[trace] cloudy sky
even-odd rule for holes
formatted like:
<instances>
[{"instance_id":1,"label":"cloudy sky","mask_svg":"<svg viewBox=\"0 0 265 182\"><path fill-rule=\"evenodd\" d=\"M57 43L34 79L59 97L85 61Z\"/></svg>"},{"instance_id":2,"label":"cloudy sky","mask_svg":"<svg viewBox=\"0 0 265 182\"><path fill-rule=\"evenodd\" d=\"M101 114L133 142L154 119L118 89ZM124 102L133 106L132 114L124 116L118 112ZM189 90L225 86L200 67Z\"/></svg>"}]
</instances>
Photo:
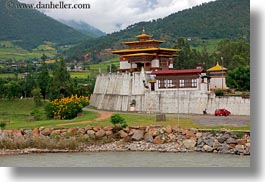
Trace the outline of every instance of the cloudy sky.
<instances>
[{"instance_id":1,"label":"cloudy sky","mask_svg":"<svg viewBox=\"0 0 265 182\"><path fill-rule=\"evenodd\" d=\"M147 21L167 16L175 12L185 9L207 2L215 0L64 0L65 3L86 3L90 4L91 8L90 9L66 10L60 10L56 9L52 10L44 10L45 13L50 16L59 19L83 21L107 33L111 33L125 28L129 25L142 21ZM40 1L43 3L50 3L50 1L56 3L63 0L19 0L20 2L31 3L39 3Z\"/></svg>"}]
</instances>

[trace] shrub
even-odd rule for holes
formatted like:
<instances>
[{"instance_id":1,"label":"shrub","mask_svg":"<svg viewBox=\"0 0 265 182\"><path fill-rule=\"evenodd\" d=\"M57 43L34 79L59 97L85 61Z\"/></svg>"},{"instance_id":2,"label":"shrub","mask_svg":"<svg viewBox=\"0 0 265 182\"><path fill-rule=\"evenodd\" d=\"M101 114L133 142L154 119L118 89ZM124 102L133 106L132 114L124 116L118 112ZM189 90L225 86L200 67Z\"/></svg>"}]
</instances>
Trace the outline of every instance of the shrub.
<instances>
[{"instance_id":1,"label":"shrub","mask_svg":"<svg viewBox=\"0 0 265 182\"><path fill-rule=\"evenodd\" d=\"M224 96L224 94L223 90L219 90L219 89L215 91L215 95L218 96Z\"/></svg>"},{"instance_id":2,"label":"shrub","mask_svg":"<svg viewBox=\"0 0 265 182\"><path fill-rule=\"evenodd\" d=\"M72 119L76 117L78 113L82 112L82 108L88 105L89 104L89 100L88 97L81 96L79 97L75 95L76 96L67 97L59 99L56 99L49 103L47 105L45 108L46 113L49 118L53 118L56 117L64 120L65 119Z\"/></svg>"},{"instance_id":3,"label":"shrub","mask_svg":"<svg viewBox=\"0 0 265 182\"><path fill-rule=\"evenodd\" d=\"M124 118L122 118L119 114L115 114L111 116L111 122L114 126L116 129L120 129L124 128L128 126L127 123L126 123Z\"/></svg>"},{"instance_id":4,"label":"shrub","mask_svg":"<svg viewBox=\"0 0 265 182\"><path fill-rule=\"evenodd\" d=\"M41 101L42 97L41 91L38 87L37 89L33 89L31 92L31 93L33 96L34 101L36 106L40 106L41 105Z\"/></svg>"},{"instance_id":5,"label":"shrub","mask_svg":"<svg viewBox=\"0 0 265 182\"><path fill-rule=\"evenodd\" d=\"M0 122L0 128L3 129L6 127L6 123L2 122Z\"/></svg>"}]
</instances>

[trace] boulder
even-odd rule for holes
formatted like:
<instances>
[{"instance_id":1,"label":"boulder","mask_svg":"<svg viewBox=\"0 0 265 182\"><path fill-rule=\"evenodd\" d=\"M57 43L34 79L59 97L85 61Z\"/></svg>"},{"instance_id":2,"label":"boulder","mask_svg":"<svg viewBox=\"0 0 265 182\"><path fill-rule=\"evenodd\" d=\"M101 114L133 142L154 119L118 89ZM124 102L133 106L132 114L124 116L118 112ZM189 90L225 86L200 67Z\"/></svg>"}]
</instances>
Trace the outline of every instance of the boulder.
<instances>
[{"instance_id":1,"label":"boulder","mask_svg":"<svg viewBox=\"0 0 265 182\"><path fill-rule=\"evenodd\" d=\"M136 130L133 135L132 138L134 140L139 141L144 138L144 131L142 130Z\"/></svg>"},{"instance_id":2,"label":"boulder","mask_svg":"<svg viewBox=\"0 0 265 182\"><path fill-rule=\"evenodd\" d=\"M77 128L69 128L67 131L67 133L76 134L78 130Z\"/></svg>"},{"instance_id":3,"label":"boulder","mask_svg":"<svg viewBox=\"0 0 265 182\"><path fill-rule=\"evenodd\" d=\"M95 126L97 127L93 127L93 130L96 132L100 131L102 128L101 126Z\"/></svg>"},{"instance_id":4,"label":"boulder","mask_svg":"<svg viewBox=\"0 0 265 182\"><path fill-rule=\"evenodd\" d=\"M201 132L197 132L195 136L198 138L201 138L202 137L202 133Z\"/></svg>"},{"instance_id":5,"label":"boulder","mask_svg":"<svg viewBox=\"0 0 265 182\"><path fill-rule=\"evenodd\" d=\"M34 136L39 135L39 129L38 128L34 128L32 132L32 135L36 135Z\"/></svg>"},{"instance_id":6,"label":"boulder","mask_svg":"<svg viewBox=\"0 0 265 182\"><path fill-rule=\"evenodd\" d=\"M247 139L238 139L237 142L237 144L241 145L245 145L247 143Z\"/></svg>"},{"instance_id":7,"label":"boulder","mask_svg":"<svg viewBox=\"0 0 265 182\"><path fill-rule=\"evenodd\" d=\"M214 138L209 138L204 140L205 144L212 147L214 142Z\"/></svg>"},{"instance_id":8,"label":"boulder","mask_svg":"<svg viewBox=\"0 0 265 182\"><path fill-rule=\"evenodd\" d=\"M204 144L203 149L208 152L212 152L213 150L213 148L207 145L205 145Z\"/></svg>"},{"instance_id":9,"label":"boulder","mask_svg":"<svg viewBox=\"0 0 265 182\"><path fill-rule=\"evenodd\" d=\"M53 130L51 133L51 135L60 135L61 134L61 130Z\"/></svg>"},{"instance_id":10,"label":"boulder","mask_svg":"<svg viewBox=\"0 0 265 182\"><path fill-rule=\"evenodd\" d=\"M23 130L22 134L23 132L23 135L31 135L32 134L32 130Z\"/></svg>"},{"instance_id":11,"label":"boulder","mask_svg":"<svg viewBox=\"0 0 265 182\"><path fill-rule=\"evenodd\" d=\"M144 138L145 141L148 142L152 143L153 141L153 136L149 133L145 133Z\"/></svg>"},{"instance_id":12,"label":"boulder","mask_svg":"<svg viewBox=\"0 0 265 182\"><path fill-rule=\"evenodd\" d=\"M135 135L134 134L136 130L137 129L130 129L129 132L129 136Z\"/></svg>"},{"instance_id":13,"label":"boulder","mask_svg":"<svg viewBox=\"0 0 265 182\"><path fill-rule=\"evenodd\" d=\"M105 133L104 129L101 129L95 133L96 137L99 138L104 137L106 133Z\"/></svg>"},{"instance_id":14,"label":"boulder","mask_svg":"<svg viewBox=\"0 0 265 182\"><path fill-rule=\"evenodd\" d=\"M23 135L22 136L22 131L20 130L15 129L13 130L12 131L12 135L15 137L22 137Z\"/></svg>"},{"instance_id":15,"label":"boulder","mask_svg":"<svg viewBox=\"0 0 265 182\"><path fill-rule=\"evenodd\" d=\"M220 152L224 154L230 153L230 146L227 144L222 144L221 147L222 145Z\"/></svg>"},{"instance_id":16,"label":"boulder","mask_svg":"<svg viewBox=\"0 0 265 182\"><path fill-rule=\"evenodd\" d=\"M41 131L40 133L45 136L49 136L51 134L52 130L50 128L46 128L42 130Z\"/></svg>"},{"instance_id":17,"label":"boulder","mask_svg":"<svg viewBox=\"0 0 265 182\"><path fill-rule=\"evenodd\" d=\"M194 138L196 136L194 132L192 131L187 130L186 133L185 131L186 137L187 139Z\"/></svg>"},{"instance_id":18,"label":"boulder","mask_svg":"<svg viewBox=\"0 0 265 182\"><path fill-rule=\"evenodd\" d=\"M237 144L237 143L236 139L235 139L231 137L227 139L226 142L228 144Z\"/></svg>"},{"instance_id":19,"label":"boulder","mask_svg":"<svg viewBox=\"0 0 265 182\"><path fill-rule=\"evenodd\" d=\"M119 132L120 137L123 138L127 137L128 135L125 131L121 130Z\"/></svg>"},{"instance_id":20,"label":"boulder","mask_svg":"<svg viewBox=\"0 0 265 182\"><path fill-rule=\"evenodd\" d=\"M236 151L240 153L244 153L244 145L236 145L235 148Z\"/></svg>"},{"instance_id":21,"label":"boulder","mask_svg":"<svg viewBox=\"0 0 265 182\"><path fill-rule=\"evenodd\" d=\"M79 133L84 134L86 133L86 130L84 128L80 128L78 131Z\"/></svg>"},{"instance_id":22,"label":"boulder","mask_svg":"<svg viewBox=\"0 0 265 182\"><path fill-rule=\"evenodd\" d=\"M159 134L159 129L157 128L150 128L148 132L153 136L158 136Z\"/></svg>"},{"instance_id":23,"label":"boulder","mask_svg":"<svg viewBox=\"0 0 265 182\"><path fill-rule=\"evenodd\" d=\"M215 140L213 143L213 148L215 149L217 149L222 146L221 145L218 141L219 140Z\"/></svg>"},{"instance_id":24,"label":"boulder","mask_svg":"<svg viewBox=\"0 0 265 182\"><path fill-rule=\"evenodd\" d=\"M188 149L191 149L195 147L196 145L196 140L194 139L187 139L183 141L184 146Z\"/></svg>"},{"instance_id":25,"label":"boulder","mask_svg":"<svg viewBox=\"0 0 265 182\"><path fill-rule=\"evenodd\" d=\"M156 136L153 141L153 144L161 144L165 143L165 139L164 141L160 136Z\"/></svg>"},{"instance_id":26,"label":"boulder","mask_svg":"<svg viewBox=\"0 0 265 182\"><path fill-rule=\"evenodd\" d=\"M165 129L166 133L171 134L172 133L172 129L170 125L167 125Z\"/></svg>"},{"instance_id":27,"label":"boulder","mask_svg":"<svg viewBox=\"0 0 265 182\"><path fill-rule=\"evenodd\" d=\"M86 126L85 129L85 131L92 130L94 128L91 126Z\"/></svg>"},{"instance_id":28,"label":"boulder","mask_svg":"<svg viewBox=\"0 0 265 182\"><path fill-rule=\"evenodd\" d=\"M106 135L109 136L113 134L113 131L111 130L107 130L109 131L105 131Z\"/></svg>"},{"instance_id":29,"label":"boulder","mask_svg":"<svg viewBox=\"0 0 265 182\"><path fill-rule=\"evenodd\" d=\"M85 132L89 135L88 136L92 135L96 135L95 134L94 130L87 130L87 132Z\"/></svg>"},{"instance_id":30,"label":"boulder","mask_svg":"<svg viewBox=\"0 0 265 182\"><path fill-rule=\"evenodd\" d=\"M224 140L225 142L227 138L222 136L220 137L217 138L217 139L219 143L224 143Z\"/></svg>"},{"instance_id":31,"label":"boulder","mask_svg":"<svg viewBox=\"0 0 265 182\"><path fill-rule=\"evenodd\" d=\"M113 129L113 127L111 126L105 126L103 129L106 131L112 131Z\"/></svg>"}]
</instances>

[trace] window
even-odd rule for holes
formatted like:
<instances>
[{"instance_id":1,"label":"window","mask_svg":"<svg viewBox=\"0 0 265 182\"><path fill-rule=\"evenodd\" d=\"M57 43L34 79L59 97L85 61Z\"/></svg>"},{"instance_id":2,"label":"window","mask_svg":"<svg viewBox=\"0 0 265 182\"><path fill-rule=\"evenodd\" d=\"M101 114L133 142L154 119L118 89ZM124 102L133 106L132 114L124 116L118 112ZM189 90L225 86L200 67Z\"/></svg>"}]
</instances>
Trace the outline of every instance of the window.
<instances>
[{"instance_id":1,"label":"window","mask_svg":"<svg viewBox=\"0 0 265 182\"><path fill-rule=\"evenodd\" d=\"M184 80L179 80L179 85L180 89L182 87L184 87Z\"/></svg>"},{"instance_id":2,"label":"window","mask_svg":"<svg viewBox=\"0 0 265 182\"><path fill-rule=\"evenodd\" d=\"M192 87L197 87L197 79L192 79Z\"/></svg>"}]
</instances>

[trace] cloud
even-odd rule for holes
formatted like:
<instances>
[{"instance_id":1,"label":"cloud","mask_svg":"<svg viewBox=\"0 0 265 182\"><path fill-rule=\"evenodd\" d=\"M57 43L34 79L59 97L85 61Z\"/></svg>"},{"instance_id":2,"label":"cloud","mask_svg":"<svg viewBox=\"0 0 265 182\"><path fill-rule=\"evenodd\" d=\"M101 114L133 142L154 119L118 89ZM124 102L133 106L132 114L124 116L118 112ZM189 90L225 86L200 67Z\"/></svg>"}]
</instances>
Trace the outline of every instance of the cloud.
<instances>
[{"instance_id":1,"label":"cloud","mask_svg":"<svg viewBox=\"0 0 265 182\"><path fill-rule=\"evenodd\" d=\"M67 10L51 9L41 10L46 14L54 18L59 19L83 21L95 27L100 29L105 32L109 33L123 29L132 24L142 21L148 21L159 18L162 18L171 14L178 11L192 7L205 2L214 1L212 0L151 0L64 0L64 4L65 3L79 4L86 3L90 4L91 8L87 9ZM27 3L39 3L40 0L19 0L19 1ZM56 3L63 0L41 0L41 3L49 3L51 2Z\"/></svg>"}]
</instances>

